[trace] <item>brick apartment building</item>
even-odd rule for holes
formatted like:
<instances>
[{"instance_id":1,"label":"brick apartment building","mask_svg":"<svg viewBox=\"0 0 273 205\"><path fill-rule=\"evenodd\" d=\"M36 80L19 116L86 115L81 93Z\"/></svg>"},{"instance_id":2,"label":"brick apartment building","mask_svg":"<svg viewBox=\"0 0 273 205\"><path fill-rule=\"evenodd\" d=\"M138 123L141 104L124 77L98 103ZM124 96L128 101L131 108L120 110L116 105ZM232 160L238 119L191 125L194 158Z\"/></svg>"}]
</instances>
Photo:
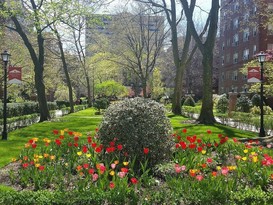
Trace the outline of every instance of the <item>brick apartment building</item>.
<instances>
[{"instance_id":1,"label":"brick apartment building","mask_svg":"<svg viewBox=\"0 0 273 205\"><path fill-rule=\"evenodd\" d=\"M219 40L221 64L219 67L219 94L234 92L232 93L247 93L250 86L247 82L247 76L241 73L242 66L254 57L253 56L257 54L261 51L272 50L273 48L273 26L271 25L266 26L261 22L265 18L260 15L264 11L273 10L273 0L256 1L254 0L221 0L220 21L220 42ZM263 6L261 6L263 1L264 2ZM256 66L259 66L258 61Z\"/></svg>"}]
</instances>

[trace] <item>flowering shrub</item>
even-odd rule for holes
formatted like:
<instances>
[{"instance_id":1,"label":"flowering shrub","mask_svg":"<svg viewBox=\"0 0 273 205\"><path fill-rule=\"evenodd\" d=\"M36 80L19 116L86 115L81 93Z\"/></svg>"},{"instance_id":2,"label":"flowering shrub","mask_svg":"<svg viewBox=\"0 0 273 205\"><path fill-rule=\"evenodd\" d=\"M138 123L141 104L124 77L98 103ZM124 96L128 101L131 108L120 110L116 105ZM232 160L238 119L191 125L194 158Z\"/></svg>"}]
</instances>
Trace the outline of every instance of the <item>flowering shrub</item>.
<instances>
[{"instance_id":1,"label":"flowering shrub","mask_svg":"<svg viewBox=\"0 0 273 205\"><path fill-rule=\"evenodd\" d=\"M135 163L136 167L136 171L146 160L149 160L148 166L151 168L156 164L169 159L170 155L170 149L172 142L170 136L172 128L169 120L166 116L164 106L152 100L141 98L135 98L122 101L122 102L111 105L106 111L99 130L98 134L102 142L105 147L111 147L111 143L123 144L123 152L125 156L132 156L136 157ZM145 155L142 155L144 151Z\"/></svg>"}]
</instances>

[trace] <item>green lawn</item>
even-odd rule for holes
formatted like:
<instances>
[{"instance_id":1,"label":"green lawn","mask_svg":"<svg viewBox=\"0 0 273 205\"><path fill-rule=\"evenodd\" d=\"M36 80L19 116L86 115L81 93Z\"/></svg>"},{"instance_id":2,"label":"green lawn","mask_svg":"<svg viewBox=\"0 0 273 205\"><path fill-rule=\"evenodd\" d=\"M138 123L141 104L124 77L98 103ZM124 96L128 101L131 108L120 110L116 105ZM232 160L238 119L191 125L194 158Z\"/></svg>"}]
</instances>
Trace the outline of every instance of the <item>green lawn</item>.
<instances>
[{"instance_id":1,"label":"green lawn","mask_svg":"<svg viewBox=\"0 0 273 205\"><path fill-rule=\"evenodd\" d=\"M59 130L67 128L70 130L85 133L92 131L98 126L101 120L102 116L94 115L95 111L94 109L86 109L86 110L71 114L51 121L34 124L30 126L20 129L8 133L8 140L6 141L0 140L0 167L2 167L8 163L13 159L11 158L16 158L20 153L21 149L28 140L34 137L41 138L54 138L53 133L52 135L52 130L56 129Z\"/></svg>"},{"instance_id":2,"label":"green lawn","mask_svg":"<svg viewBox=\"0 0 273 205\"><path fill-rule=\"evenodd\" d=\"M61 118L55 119L53 121L49 122L38 123L25 128L19 129L9 133L7 141L0 140L0 167L2 167L9 163L12 159L17 157L20 153L21 149L28 140L34 137L41 138L54 138L54 137L51 131L55 129L59 130L67 128L72 131L80 132L84 134L88 132L93 132L98 127L101 120L103 116L95 115L95 109L87 109L82 111L65 116ZM174 132L181 133L181 130L185 128L187 129L187 135L199 135L203 134L205 138L208 137L216 139L219 133L226 135L230 137L244 138L249 137L256 137L258 134L232 128L225 126L217 124L213 126L200 125L194 124L188 124L184 122L189 119L181 116L168 115L173 126ZM212 135L207 135L207 130L212 130Z\"/></svg>"}]
</instances>

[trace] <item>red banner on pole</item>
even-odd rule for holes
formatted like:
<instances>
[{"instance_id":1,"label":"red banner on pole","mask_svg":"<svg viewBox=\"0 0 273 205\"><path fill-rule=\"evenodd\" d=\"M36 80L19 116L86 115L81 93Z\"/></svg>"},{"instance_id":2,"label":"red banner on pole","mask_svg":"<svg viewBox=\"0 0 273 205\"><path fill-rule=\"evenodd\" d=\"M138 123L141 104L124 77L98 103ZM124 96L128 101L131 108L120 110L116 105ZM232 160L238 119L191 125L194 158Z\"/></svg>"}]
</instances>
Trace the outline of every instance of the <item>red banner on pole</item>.
<instances>
[{"instance_id":1,"label":"red banner on pole","mask_svg":"<svg viewBox=\"0 0 273 205\"><path fill-rule=\"evenodd\" d=\"M248 67L248 78L247 82L250 83L254 83L261 82L260 77L261 79L260 67Z\"/></svg>"},{"instance_id":2,"label":"red banner on pole","mask_svg":"<svg viewBox=\"0 0 273 205\"><path fill-rule=\"evenodd\" d=\"M9 79L8 83L13 84L21 84L22 82L22 67L15 67L9 66L8 73L8 81Z\"/></svg>"}]
</instances>

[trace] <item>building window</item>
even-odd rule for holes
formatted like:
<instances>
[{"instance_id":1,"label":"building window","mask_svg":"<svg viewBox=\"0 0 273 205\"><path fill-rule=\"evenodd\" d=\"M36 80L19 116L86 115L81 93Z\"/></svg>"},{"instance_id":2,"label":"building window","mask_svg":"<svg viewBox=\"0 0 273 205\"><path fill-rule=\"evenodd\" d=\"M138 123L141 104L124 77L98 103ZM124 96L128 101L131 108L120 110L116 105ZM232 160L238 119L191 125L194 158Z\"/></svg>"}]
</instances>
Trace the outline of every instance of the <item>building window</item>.
<instances>
[{"instance_id":1,"label":"building window","mask_svg":"<svg viewBox=\"0 0 273 205\"><path fill-rule=\"evenodd\" d=\"M233 37L233 46L238 46L239 44L239 35L237 34L236 33Z\"/></svg>"},{"instance_id":2,"label":"building window","mask_svg":"<svg viewBox=\"0 0 273 205\"><path fill-rule=\"evenodd\" d=\"M242 80L247 80L247 75L242 75Z\"/></svg>"},{"instance_id":3,"label":"building window","mask_svg":"<svg viewBox=\"0 0 273 205\"><path fill-rule=\"evenodd\" d=\"M249 40L249 28L247 28L244 30L243 37L243 41L245 42Z\"/></svg>"},{"instance_id":4,"label":"building window","mask_svg":"<svg viewBox=\"0 0 273 205\"><path fill-rule=\"evenodd\" d=\"M257 29L256 25L253 29L253 36L256 36L257 34Z\"/></svg>"},{"instance_id":5,"label":"building window","mask_svg":"<svg viewBox=\"0 0 273 205\"><path fill-rule=\"evenodd\" d=\"M236 54L233 54L233 62L234 64L238 63L238 53L234 53Z\"/></svg>"},{"instance_id":6,"label":"building window","mask_svg":"<svg viewBox=\"0 0 273 205\"><path fill-rule=\"evenodd\" d=\"M225 43L223 43L222 46L222 50L225 50Z\"/></svg>"},{"instance_id":7,"label":"building window","mask_svg":"<svg viewBox=\"0 0 273 205\"><path fill-rule=\"evenodd\" d=\"M220 92L220 94L224 93L224 87L221 87Z\"/></svg>"},{"instance_id":8,"label":"building window","mask_svg":"<svg viewBox=\"0 0 273 205\"><path fill-rule=\"evenodd\" d=\"M229 52L226 56L226 63L230 63L230 55Z\"/></svg>"},{"instance_id":9,"label":"building window","mask_svg":"<svg viewBox=\"0 0 273 205\"><path fill-rule=\"evenodd\" d=\"M255 45L253 45L253 55L255 55L257 51L257 46Z\"/></svg>"},{"instance_id":10,"label":"building window","mask_svg":"<svg viewBox=\"0 0 273 205\"><path fill-rule=\"evenodd\" d=\"M248 11L245 15L244 13L244 18L243 16L244 21L249 21L249 13Z\"/></svg>"},{"instance_id":11,"label":"building window","mask_svg":"<svg viewBox=\"0 0 273 205\"><path fill-rule=\"evenodd\" d=\"M257 14L257 7L255 5L253 9L253 14Z\"/></svg>"},{"instance_id":12,"label":"building window","mask_svg":"<svg viewBox=\"0 0 273 205\"><path fill-rule=\"evenodd\" d=\"M273 24L269 24L267 27L268 33L268 35L273 35Z\"/></svg>"},{"instance_id":13,"label":"building window","mask_svg":"<svg viewBox=\"0 0 273 205\"><path fill-rule=\"evenodd\" d=\"M223 71L221 74L221 80L222 82L225 78L225 73Z\"/></svg>"},{"instance_id":14,"label":"building window","mask_svg":"<svg viewBox=\"0 0 273 205\"><path fill-rule=\"evenodd\" d=\"M267 44L267 50L273 50L273 44Z\"/></svg>"},{"instance_id":15,"label":"building window","mask_svg":"<svg viewBox=\"0 0 273 205\"><path fill-rule=\"evenodd\" d=\"M239 2L236 2L234 5L234 11L238 11L239 9Z\"/></svg>"},{"instance_id":16,"label":"building window","mask_svg":"<svg viewBox=\"0 0 273 205\"><path fill-rule=\"evenodd\" d=\"M237 29L239 25L239 21L237 17L236 19L233 20L233 29Z\"/></svg>"},{"instance_id":17,"label":"building window","mask_svg":"<svg viewBox=\"0 0 273 205\"><path fill-rule=\"evenodd\" d=\"M230 46L230 39L227 39L226 45L229 46Z\"/></svg>"},{"instance_id":18,"label":"building window","mask_svg":"<svg viewBox=\"0 0 273 205\"><path fill-rule=\"evenodd\" d=\"M229 71L227 71L225 76L225 80L226 78L228 81L229 77Z\"/></svg>"},{"instance_id":19,"label":"building window","mask_svg":"<svg viewBox=\"0 0 273 205\"><path fill-rule=\"evenodd\" d=\"M244 0L244 4L248 4L249 2L249 0Z\"/></svg>"},{"instance_id":20,"label":"building window","mask_svg":"<svg viewBox=\"0 0 273 205\"><path fill-rule=\"evenodd\" d=\"M245 49L243 52L243 60L248 60L249 58L249 49Z\"/></svg>"},{"instance_id":21,"label":"building window","mask_svg":"<svg viewBox=\"0 0 273 205\"><path fill-rule=\"evenodd\" d=\"M247 86L243 85L245 86L242 86L242 92L247 93L248 91L248 90Z\"/></svg>"},{"instance_id":22,"label":"building window","mask_svg":"<svg viewBox=\"0 0 273 205\"><path fill-rule=\"evenodd\" d=\"M237 81L238 79L238 71L233 71L232 76L232 80Z\"/></svg>"}]
</instances>

